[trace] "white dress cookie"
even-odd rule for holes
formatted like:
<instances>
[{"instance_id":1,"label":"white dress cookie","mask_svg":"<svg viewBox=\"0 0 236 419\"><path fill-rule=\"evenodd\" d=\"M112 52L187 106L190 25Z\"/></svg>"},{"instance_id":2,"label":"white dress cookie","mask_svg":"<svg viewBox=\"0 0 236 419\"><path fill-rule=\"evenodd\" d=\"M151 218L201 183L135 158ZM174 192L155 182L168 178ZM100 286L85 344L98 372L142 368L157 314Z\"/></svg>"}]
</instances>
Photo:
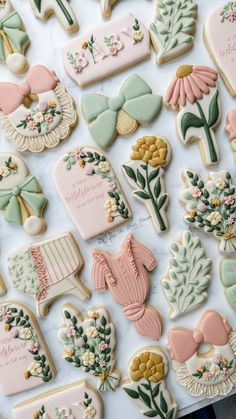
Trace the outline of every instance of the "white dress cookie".
<instances>
[{"instance_id":1,"label":"white dress cookie","mask_svg":"<svg viewBox=\"0 0 236 419\"><path fill-rule=\"evenodd\" d=\"M14 10L10 0L1 0L0 5L0 61L5 63L11 71L15 73L20 74L24 73L28 68L28 64L27 60L25 56L25 51L30 41L28 36L25 30L23 22L18 12Z\"/></svg>"},{"instance_id":2,"label":"white dress cookie","mask_svg":"<svg viewBox=\"0 0 236 419\"><path fill-rule=\"evenodd\" d=\"M64 29L69 33L76 32L79 28L79 24L74 12L70 5L68 0L30 0L31 6L36 17L42 20L48 20L53 13L61 23Z\"/></svg>"},{"instance_id":3,"label":"white dress cookie","mask_svg":"<svg viewBox=\"0 0 236 419\"><path fill-rule=\"evenodd\" d=\"M23 225L24 230L29 234L35 236L41 234L46 229L46 224L43 215L47 200L46 196L42 192L42 188L37 178L29 174L28 168L24 161L14 154L6 153L0 153L0 210L4 210L4 217L6 221L15 223L19 225Z\"/></svg>"},{"instance_id":4,"label":"white dress cookie","mask_svg":"<svg viewBox=\"0 0 236 419\"><path fill-rule=\"evenodd\" d=\"M73 99L60 82L54 72L41 65L36 65L30 70L23 83L19 84L0 82L0 118L3 132L17 150L22 151L40 152L47 148L53 148L69 136L72 129L77 123L78 118ZM32 101L37 103L34 107L28 108Z\"/></svg>"},{"instance_id":5,"label":"white dress cookie","mask_svg":"<svg viewBox=\"0 0 236 419\"><path fill-rule=\"evenodd\" d=\"M58 297L62 295L71 294L75 295L84 300L91 297L91 293L79 277L79 273L82 268L84 262L78 246L72 234L70 233L65 233L40 242L25 246L13 252L8 258L8 267L10 276L13 282L13 286L20 291L34 296L36 304L37 316L42 317L47 315L49 305Z\"/></svg>"},{"instance_id":6,"label":"white dress cookie","mask_svg":"<svg viewBox=\"0 0 236 419\"><path fill-rule=\"evenodd\" d=\"M194 40L194 35L196 26L198 5L192 0L159 0L157 3L157 10L154 23L150 24L150 31L152 43L157 52L157 62L161 64L173 59L183 54L187 51L192 48Z\"/></svg>"}]
</instances>

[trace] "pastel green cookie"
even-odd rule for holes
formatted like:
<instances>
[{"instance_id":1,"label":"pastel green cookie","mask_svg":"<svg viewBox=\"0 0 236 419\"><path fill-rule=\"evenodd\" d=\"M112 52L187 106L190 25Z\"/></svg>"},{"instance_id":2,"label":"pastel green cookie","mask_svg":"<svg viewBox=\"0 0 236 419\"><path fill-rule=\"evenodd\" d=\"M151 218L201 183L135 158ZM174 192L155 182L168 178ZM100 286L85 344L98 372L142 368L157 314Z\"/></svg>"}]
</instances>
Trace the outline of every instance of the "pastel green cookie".
<instances>
[{"instance_id":1,"label":"pastel green cookie","mask_svg":"<svg viewBox=\"0 0 236 419\"><path fill-rule=\"evenodd\" d=\"M221 280L224 286L225 295L232 308L236 311L236 259L227 258L223 258L220 263L220 274Z\"/></svg>"}]
</instances>

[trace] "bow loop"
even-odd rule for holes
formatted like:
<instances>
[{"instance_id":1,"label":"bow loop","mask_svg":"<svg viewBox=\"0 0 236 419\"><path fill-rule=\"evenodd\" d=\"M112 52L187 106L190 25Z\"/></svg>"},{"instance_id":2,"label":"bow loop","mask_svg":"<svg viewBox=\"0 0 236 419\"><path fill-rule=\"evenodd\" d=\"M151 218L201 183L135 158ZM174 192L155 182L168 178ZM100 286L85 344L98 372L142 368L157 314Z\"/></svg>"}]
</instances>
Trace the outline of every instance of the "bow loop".
<instances>
[{"instance_id":1,"label":"bow loop","mask_svg":"<svg viewBox=\"0 0 236 419\"><path fill-rule=\"evenodd\" d=\"M126 101L131 100L138 97L143 96L147 94L152 94L152 90L149 86L142 78L135 74L133 74L133 75L127 78L122 85L120 89L120 93L125 97Z\"/></svg>"},{"instance_id":2,"label":"bow loop","mask_svg":"<svg viewBox=\"0 0 236 419\"><path fill-rule=\"evenodd\" d=\"M13 11L0 21L0 30L2 30L9 40L14 47L15 51L22 53L25 45L28 41L28 36L24 29L23 21L17 12ZM3 34L0 33L0 60L4 61L6 57L6 53L4 43L4 39Z\"/></svg>"}]
</instances>

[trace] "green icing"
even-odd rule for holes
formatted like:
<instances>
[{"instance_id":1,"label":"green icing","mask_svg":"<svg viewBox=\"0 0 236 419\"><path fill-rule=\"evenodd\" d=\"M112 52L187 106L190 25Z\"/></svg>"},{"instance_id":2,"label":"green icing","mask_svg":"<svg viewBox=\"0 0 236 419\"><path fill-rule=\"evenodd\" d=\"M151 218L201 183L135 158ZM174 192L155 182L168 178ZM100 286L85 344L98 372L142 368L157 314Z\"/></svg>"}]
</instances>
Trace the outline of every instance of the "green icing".
<instances>
[{"instance_id":1,"label":"green icing","mask_svg":"<svg viewBox=\"0 0 236 419\"><path fill-rule=\"evenodd\" d=\"M26 44L28 43L29 39L28 35L24 30L24 26L21 18L18 13L14 11L8 14L5 18L0 21L0 26L4 31L10 43L13 45L17 52L22 53ZM4 44L4 40L0 34L0 60L4 62L6 58Z\"/></svg>"},{"instance_id":2,"label":"green icing","mask_svg":"<svg viewBox=\"0 0 236 419\"><path fill-rule=\"evenodd\" d=\"M36 267L33 261L31 253L29 249L18 252L11 255L8 259L8 270L13 282L13 286L22 292L36 295L40 290L40 286L37 272Z\"/></svg>"},{"instance_id":3,"label":"green icing","mask_svg":"<svg viewBox=\"0 0 236 419\"><path fill-rule=\"evenodd\" d=\"M225 288L225 294L228 301L234 310L236 311L236 260L234 259L229 259L225 258L221 260L220 267L220 274L222 282Z\"/></svg>"},{"instance_id":4,"label":"green icing","mask_svg":"<svg viewBox=\"0 0 236 419\"><path fill-rule=\"evenodd\" d=\"M221 23L224 23L225 20L227 20L231 22L235 22L235 19L231 17L231 12L235 12L236 6L236 1L231 1L224 5L220 13L220 19Z\"/></svg>"},{"instance_id":5,"label":"green icing","mask_svg":"<svg viewBox=\"0 0 236 419\"><path fill-rule=\"evenodd\" d=\"M151 89L143 79L136 75L132 75L122 84L119 94L116 98L108 100L107 97L95 93L83 95L81 104L84 116L89 125L89 131L99 145L105 148L110 146L114 140L117 134L117 122L118 112L122 109L131 117L136 120L141 124L148 124L157 116L160 111L162 104L162 97L157 95L152 94Z\"/></svg>"}]
</instances>

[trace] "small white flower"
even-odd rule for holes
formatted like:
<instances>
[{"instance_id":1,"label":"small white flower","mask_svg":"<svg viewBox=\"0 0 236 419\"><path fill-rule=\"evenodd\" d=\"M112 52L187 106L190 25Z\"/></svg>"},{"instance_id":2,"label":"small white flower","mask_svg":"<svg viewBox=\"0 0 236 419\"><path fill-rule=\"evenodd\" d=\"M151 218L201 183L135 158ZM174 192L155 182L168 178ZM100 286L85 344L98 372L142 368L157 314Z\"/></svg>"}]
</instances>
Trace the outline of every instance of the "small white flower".
<instances>
[{"instance_id":1,"label":"small white flower","mask_svg":"<svg viewBox=\"0 0 236 419\"><path fill-rule=\"evenodd\" d=\"M28 370L31 374L32 376L36 376L41 374L43 370L42 369L41 364L39 362L36 362L32 363L28 369Z\"/></svg>"},{"instance_id":2,"label":"small white flower","mask_svg":"<svg viewBox=\"0 0 236 419\"><path fill-rule=\"evenodd\" d=\"M114 198L111 199L106 201L105 206L104 204L104 208L108 211L108 213L116 212L117 210L117 206L116 202Z\"/></svg>"},{"instance_id":3,"label":"small white flower","mask_svg":"<svg viewBox=\"0 0 236 419\"><path fill-rule=\"evenodd\" d=\"M143 41L142 40L144 36L143 32L140 30L134 30L132 34L133 39L137 42Z\"/></svg>"},{"instance_id":4,"label":"small white flower","mask_svg":"<svg viewBox=\"0 0 236 419\"><path fill-rule=\"evenodd\" d=\"M34 116L34 119L35 123L42 123L44 121L44 117L42 113L43 112L36 112Z\"/></svg>"},{"instance_id":5,"label":"small white flower","mask_svg":"<svg viewBox=\"0 0 236 419\"><path fill-rule=\"evenodd\" d=\"M218 376L220 373L220 367L216 364L212 364L210 368L210 373L215 376Z\"/></svg>"},{"instance_id":6,"label":"small white flower","mask_svg":"<svg viewBox=\"0 0 236 419\"><path fill-rule=\"evenodd\" d=\"M90 350L86 350L86 351L82 357L82 361L84 366L87 367L85 366L90 366L94 364L95 360L95 355L94 353L89 351Z\"/></svg>"},{"instance_id":7,"label":"small white flower","mask_svg":"<svg viewBox=\"0 0 236 419\"><path fill-rule=\"evenodd\" d=\"M98 335L98 331L97 331L96 327L92 326L88 328L87 327L86 333L87 335L93 338L94 338Z\"/></svg>"},{"instance_id":8,"label":"small white flower","mask_svg":"<svg viewBox=\"0 0 236 419\"><path fill-rule=\"evenodd\" d=\"M206 220L208 220L213 226L219 224L222 219L222 215L217 211L214 211L210 213L206 218Z\"/></svg>"},{"instance_id":9,"label":"small white flower","mask_svg":"<svg viewBox=\"0 0 236 419\"><path fill-rule=\"evenodd\" d=\"M2 167L0 169L0 175L3 177L8 177L10 174L10 170L9 172L8 168Z\"/></svg>"},{"instance_id":10,"label":"small white flower","mask_svg":"<svg viewBox=\"0 0 236 419\"><path fill-rule=\"evenodd\" d=\"M95 417L96 413L97 413L95 408L93 408L95 407L91 405L87 407L84 412L84 416L83 419L93 419Z\"/></svg>"},{"instance_id":11,"label":"small white flower","mask_svg":"<svg viewBox=\"0 0 236 419\"><path fill-rule=\"evenodd\" d=\"M99 168L102 172L106 172L110 170L110 164L106 161L101 161L98 166Z\"/></svg>"},{"instance_id":12,"label":"small white flower","mask_svg":"<svg viewBox=\"0 0 236 419\"><path fill-rule=\"evenodd\" d=\"M226 184L225 180L223 178L219 178L215 181L215 185L218 189L222 189L221 190L225 188Z\"/></svg>"},{"instance_id":13,"label":"small white flower","mask_svg":"<svg viewBox=\"0 0 236 419\"><path fill-rule=\"evenodd\" d=\"M19 338L23 339L27 339L27 340L31 338L33 334L32 329L30 328L21 328L19 331L19 335L18 333Z\"/></svg>"}]
</instances>

